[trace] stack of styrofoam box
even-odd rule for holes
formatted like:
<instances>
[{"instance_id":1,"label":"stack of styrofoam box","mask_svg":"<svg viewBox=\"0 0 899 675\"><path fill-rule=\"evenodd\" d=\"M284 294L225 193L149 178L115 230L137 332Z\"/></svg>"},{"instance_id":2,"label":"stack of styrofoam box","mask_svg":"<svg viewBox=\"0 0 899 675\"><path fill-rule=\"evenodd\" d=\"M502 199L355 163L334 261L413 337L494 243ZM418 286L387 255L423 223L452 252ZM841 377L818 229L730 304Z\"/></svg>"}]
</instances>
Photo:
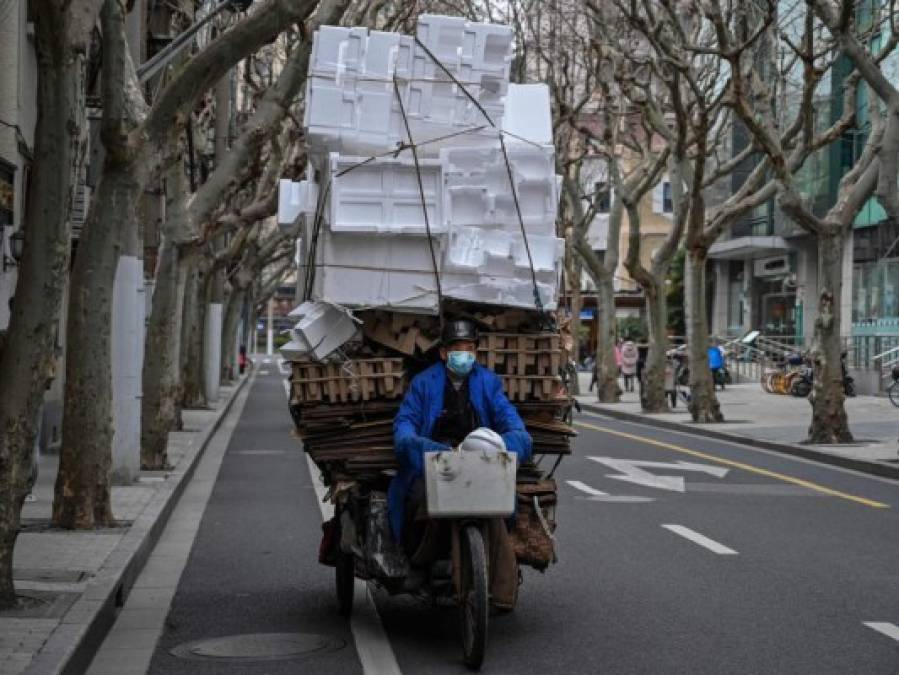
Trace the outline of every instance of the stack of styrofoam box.
<instances>
[{"instance_id":1,"label":"stack of styrofoam box","mask_svg":"<svg viewBox=\"0 0 899 675\"><path fill-rule=\"evenodd\" d=\"M418 38L479 103L489 116L489 121L472 101L410 36L368 30L364 28L323 27L315 33L307 82L304 124L308 143L313 151L368 155L392 150L408 139L395 88L399 90L414 141L422 144L420 155L437 153L426 141L471 129L468 133L443 141L444 145L477 143L479 138L496 138L491 122L498 127L502 118L512 56L512 30L506 26L472 23L457 17L422 15L418 23Z\"/></svg>"},{"instance_id":2,"label":"stack of styrofoam box","mask_svg":"<svg viewBox=\"0 0 899 675\"><path fill-rule=\"evenodd\" d=\"M300 226L303 261L308 262L315 246L312 297L350 307L380 307L413 312L437 311L435 263L445 297L517 307L534 308L533 278L511 187L517 195L541 299L547 310L555 307L563 245L554 234L560 187L556 176L548 88L544 85L515 85L508 83L512 32L505 26L471 23L459 18L423 15L418 22L418 38L472 94L506 135L512 181L503 156L497 128L446 138L473 124L488 124L481 112L420 46L407 36L333 27L321 28L315 35L306 104L306 134L310 147L307 183L281 185L284 222ZM411 151L389 153L407 138L394 91L394 74L407 111L414 141L441 139L418 147L421 190ZM317 233L313 221L320 190L327 197ZM425 223L421 191L429 217Z\"/></svg>"}]
</instances>

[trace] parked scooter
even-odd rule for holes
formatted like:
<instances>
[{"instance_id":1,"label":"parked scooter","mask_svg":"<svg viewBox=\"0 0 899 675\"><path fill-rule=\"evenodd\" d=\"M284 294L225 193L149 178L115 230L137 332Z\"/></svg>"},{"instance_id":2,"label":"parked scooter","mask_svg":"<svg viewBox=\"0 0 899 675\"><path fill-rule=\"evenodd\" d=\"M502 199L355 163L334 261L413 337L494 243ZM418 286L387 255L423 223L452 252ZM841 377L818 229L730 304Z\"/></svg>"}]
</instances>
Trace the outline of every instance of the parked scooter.
<instances>
[{"instance_id":1,"label":"parked scooter","mask_svg":"<svg viewBox=\"0 0 899 675\"><path fill-rule=\"evenodd\" d=\"M794 378L791 384L790 392L793 396L802 397L807 397L812 394L814 386L814 369L811 360L806 358L799 369L799 375ZM845 396L850 397L856 397L856 392L853 377L849 375L846 363L847 351L841 352L841 365L843 386Z\"/></svg>"}]
</instances>

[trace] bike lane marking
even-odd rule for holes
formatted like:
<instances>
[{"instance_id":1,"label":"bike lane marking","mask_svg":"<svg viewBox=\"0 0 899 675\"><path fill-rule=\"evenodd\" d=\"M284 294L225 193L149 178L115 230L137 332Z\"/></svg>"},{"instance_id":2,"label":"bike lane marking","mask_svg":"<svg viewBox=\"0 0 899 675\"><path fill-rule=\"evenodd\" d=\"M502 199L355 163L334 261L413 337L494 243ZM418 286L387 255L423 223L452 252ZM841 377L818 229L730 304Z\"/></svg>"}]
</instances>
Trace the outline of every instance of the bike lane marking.
<instances>
[{"instance_id":1,"label":"bike lane marking","mask_svg":"<svg viewBox=\"0 0 899 675\"><path fill-rule=\"evenodd\" d=\"M390 642L382 623L367 582L356 578L354 585L354 602L350 622L356 649L363 671L367 675L402 675ZM311 479L324 522L333 516L333 505L324 499L327 490L321 479L321 473L309 455L304 452ZM289 401L290 395L289 382L284 381L283 385Z\"/></svg>"},{"instance_id":2,"label":"bike lane marking","mask_svg":"<svg viewBox=\"0 0 899 675\"><path fill-rule=\"evenodd\" d=\"M879 633L896 641L899 642L899 626L888 622L863 622L864 625Z\"/></svg>"},{"instance_id":3,"label":"bike lane marking","mask_svg":"<svg viewBox=\"0 0 899 675\"><path fill-rule=\"evenodd\" d=\"M891 508L888 504L850 494L820 485L813 482L737 461L724 458L700 451L638 435L606 428L580 421L575 421L574 425L636 441L646 444L678 452L731 467L744 470L748 472L773 478L796 485L824 494L861 504L872 508L885 509Z\"/></svg>"},{"instance_id":4,"label":"bike lane marking","mask_svg":"<svg viewBox=\"0 0 899 675\"><path fill-rule=\"evenodd\" d=\"M718 555L738 555L736 551L685 526L674 524L661 524L662 527Z\"/></svg>"}]
</instances>

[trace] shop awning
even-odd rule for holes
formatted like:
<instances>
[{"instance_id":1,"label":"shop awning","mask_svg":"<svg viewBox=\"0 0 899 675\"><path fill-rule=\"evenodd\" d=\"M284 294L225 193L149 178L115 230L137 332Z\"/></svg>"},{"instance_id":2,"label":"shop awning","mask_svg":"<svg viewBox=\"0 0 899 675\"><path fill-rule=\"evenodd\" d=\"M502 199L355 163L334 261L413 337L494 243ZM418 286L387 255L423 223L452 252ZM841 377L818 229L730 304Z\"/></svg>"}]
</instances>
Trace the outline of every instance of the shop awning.
<instances>
[{"instance_id":1,"label":"shop awning","mask_svg":"<svg viewBox=\"0 0 899 675\"><path fill-rule=\"evenodd\" d=\"M727 260L752 258L778 254L791 248L785 239L779 236L747 236L716 242L709 250L709 257L714 259Z\"/></svg>"}]
</instances>

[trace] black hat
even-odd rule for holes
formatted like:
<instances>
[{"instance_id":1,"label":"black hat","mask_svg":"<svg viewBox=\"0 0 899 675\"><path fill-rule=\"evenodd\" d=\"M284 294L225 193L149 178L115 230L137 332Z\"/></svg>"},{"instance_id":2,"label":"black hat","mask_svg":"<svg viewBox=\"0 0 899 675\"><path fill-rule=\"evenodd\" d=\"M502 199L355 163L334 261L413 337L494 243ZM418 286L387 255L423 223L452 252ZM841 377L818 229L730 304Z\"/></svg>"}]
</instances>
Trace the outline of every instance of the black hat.
<instances>
[{"instance_id":1,"label":"black hat","mask_svg":"<svg viewBox=\"0 0 899 675\"><path fill-rule=\"evenodd\" d=\"M470 341L477 342L478 338L478 332L473 322L466 320L453 320L445 323L441 338L441 343L445 346L458 341Z\"/></svg>"}]
</instances>

